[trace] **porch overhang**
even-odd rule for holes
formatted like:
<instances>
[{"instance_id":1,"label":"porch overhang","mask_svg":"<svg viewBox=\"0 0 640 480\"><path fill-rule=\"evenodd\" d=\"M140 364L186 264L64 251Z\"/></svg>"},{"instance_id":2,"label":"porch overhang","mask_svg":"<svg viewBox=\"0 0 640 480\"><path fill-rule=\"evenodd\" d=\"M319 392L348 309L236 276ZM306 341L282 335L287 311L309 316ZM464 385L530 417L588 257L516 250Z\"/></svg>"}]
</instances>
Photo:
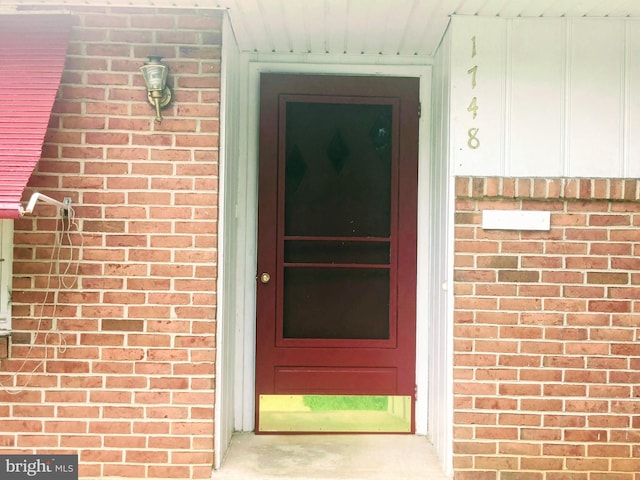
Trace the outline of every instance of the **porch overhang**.
<instances>
[{"instance_id":1,"label":"porch overhang","mask_svg":"<svg viewBox=\"0 0 640 480\"><path fill-rule=\"evenodd\" d=\"M22 209L21 198L29 179L39 160L52 109L63 71L73 18L69 15L27 15L0 15L0 219L19 218Z\"/></svg>"},{"instance_id":2,"label":"porch overhang","mask_svg":"<svg viewBox=\"0 0 640 480\"><path fill-rule=\"evenodd\" d=\"M138 8L193 8L205 10L223 9L227 11L238 48L242 52L260 54L330 55L334 58L339 55L351 55L399 57L430 57L434 55L453 15L514 18L520 17L567 18L578 17L608 18L640 17L640 3L636 0L483 0L297 0L293 1L273 0L91 0L91 6ZM18 11L23 8L69 8L75 6L86 6L88 0L2 0L2 8Z\"/></svg>"},{"instance_id":3,"label":"porch overhang","mask_svg":"<svg viewBox=\"0 0 640 480\"><path fill-rule=\"evenodd\" d=\"M215 0L218 6L227 8L239 50L243 52L263 55L274 54L283 55L287 54L325 56L334 59L338 56L369 56L371 62L380 57L409 59L413 57L429 58L435 55L452 16L470 16L516 18L601 17L619 18L626 17L640 17L640 3L636 0L501 0L299 0L293 1L271 0ZM187 4L194 0L180 0Z\"/></svg>"}]
</instances>

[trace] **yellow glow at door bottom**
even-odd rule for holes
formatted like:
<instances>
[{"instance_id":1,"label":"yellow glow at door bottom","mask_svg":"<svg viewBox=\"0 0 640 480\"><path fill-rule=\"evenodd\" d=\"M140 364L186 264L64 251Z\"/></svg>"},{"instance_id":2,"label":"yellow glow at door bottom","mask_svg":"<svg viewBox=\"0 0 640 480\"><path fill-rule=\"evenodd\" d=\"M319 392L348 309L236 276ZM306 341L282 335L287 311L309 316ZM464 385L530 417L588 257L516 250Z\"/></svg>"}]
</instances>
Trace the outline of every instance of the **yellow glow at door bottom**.
<instances>
[{"instance_id":1,"label":"yellow glow at door bottom","mask_svg":"<svg viewBox=\"0 0 640 480\"><path fill-rule=\"evenodd\" d=\"M263 432L366 432L410 433L411 429L411 396L374 396L352 395L259 395L259 429Z\"/></svg>"}]
</instances>

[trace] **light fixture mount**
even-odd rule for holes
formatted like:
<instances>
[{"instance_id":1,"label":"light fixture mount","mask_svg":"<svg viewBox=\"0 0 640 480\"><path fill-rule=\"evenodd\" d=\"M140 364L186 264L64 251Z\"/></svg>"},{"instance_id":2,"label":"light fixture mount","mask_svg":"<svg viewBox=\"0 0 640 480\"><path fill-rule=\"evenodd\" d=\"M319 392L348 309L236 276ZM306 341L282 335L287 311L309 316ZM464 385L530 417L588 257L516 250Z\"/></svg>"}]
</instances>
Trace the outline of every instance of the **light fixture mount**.
<instances>
[{"instance_id":1,"label":"light fixture mount","mask_svg":"<svg viewBox=\"0 0 640 480\"><path fill-rule=\"evenodd\" d=\"M161 110L167 107L171 102L173 97L173 93L169 85L167 85L167 79L169 68L165 65L161 63L162 57L157 55L150 55L147 62L140 68L146 84L148 101L156 109L156 122L161 123L162 119Z\"/></svg>"}]
</instances>

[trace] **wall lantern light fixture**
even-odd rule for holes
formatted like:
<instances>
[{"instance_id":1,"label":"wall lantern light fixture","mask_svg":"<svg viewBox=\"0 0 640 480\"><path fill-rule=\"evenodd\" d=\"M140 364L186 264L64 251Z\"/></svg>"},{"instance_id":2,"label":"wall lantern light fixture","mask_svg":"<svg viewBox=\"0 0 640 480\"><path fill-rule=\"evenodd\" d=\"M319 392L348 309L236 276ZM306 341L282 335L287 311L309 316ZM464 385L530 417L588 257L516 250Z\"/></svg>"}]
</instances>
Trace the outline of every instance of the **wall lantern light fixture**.
<instances>
[{"instance_id":1,"label":"wall lantern light fixture","mask_svg":"<svg viewBox=\"0 0 640 480\"><path fill-rule=\"evenodd\" d=\"M149 55L149 59L140 69L143 75L146 85L148 96L148 100L151 105L155 107L156 113L156 122L161 123L162 119L161 110L167 107L172 100L172 90L167 84L167 79L169 68L161 63L162 56Z\"/></svg>"}]
</instances>

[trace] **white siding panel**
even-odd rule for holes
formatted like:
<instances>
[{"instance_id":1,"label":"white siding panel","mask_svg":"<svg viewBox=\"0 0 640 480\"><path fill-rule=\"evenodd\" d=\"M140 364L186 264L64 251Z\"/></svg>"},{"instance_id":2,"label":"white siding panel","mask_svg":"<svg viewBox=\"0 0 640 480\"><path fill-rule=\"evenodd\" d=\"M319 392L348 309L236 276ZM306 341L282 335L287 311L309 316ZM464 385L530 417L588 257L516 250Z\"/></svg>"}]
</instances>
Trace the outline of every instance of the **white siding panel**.
<instances>
[{"instance_id":1,"label":"white siding panel","mask_svg":"<svg viewBox=\"0 0 640 480\"><path fill-rule=\"evenodd\" d=\"M568 175L572 177L618 177L623 175L622 167L623 95L623 22L616 20L602 20L578 19L569 22L569 60L570 64L568 128Z\"/></svg>"},{"instance_id":2,"label":"white siding panel","mask_svg":"<svg viewBox=\"0 0 640 480\"><path fill-rule=\"evenodd\" d=\"M218 229L219 239L218 250L220 261L218 265L218 281L216 290L218 299L216 320L217 324L216 369L215 435L214 439L215 453L215 468L219 468L226 453L234 430L234 412L237 402L241 397L236 395L237 374L234 359L234 351L237 307L239 295L236 278L239 254L237 237L238 221L235 215L238 193L238 177L237 164L239 141L238 117L240 104L238 87L240 54L227 16L225 15L223 26L222 69L221 73L220 172L219 208L222 213Z\"/></svg>"},{"instance_id":3,"label":"white siding panel","mask_svg":"<svg viewBox=\"0 0 640 480\"><path fill-rule=\"evenodd\" d=\"M419 198L419 244L429 247L419 249L419 265L427 264L419 270L418 285L418 314L427 312L429 320L428 339L428 433L441 461L444 470L447 474L452 475L453 395L452 380L453 366L453 323L451 306L453 294L450 289L446 290L442 286L452 282L452 233L451 168L449 160L450 137L449 133L450 65L450 34L443 41L434 60L432 97L433 133L431 145L432 157L429 167L428 181L429 187L424 198ZM419 401L423 396L423 392L418 392ZM421 170L421 182L425 172ZM425 371L420 368L419 375Z\"/></svg>"},{"instance_id":4,"label":"white siding panel","mask_svg":"<svg viewBox=\"0 0 640 480\"><path fill-rule=\"evenodd\" d=\"M564 67L563 56L564 34L563 21L559 19L546 19L535 21L517 19L513 21L512 30L510 92L509 112L510 116L508 128L511 134L506 139L510 148L507 152L506 164L506 173L515 176L562 176L564 89Z\"/></svg>"},{"instance_id":5,"label":"white siding panel","mask_svg":"<svg viewBox=\"0 0 640 480\"><path fill-rule=\"evenodd\" d=\"M457 17L453 29L452 86L451 112L453 125L453 160L457 175L501 175L504 171L504 133L505 95L504 86L505 80L506 22L498 18ZM472 105L478 106L475 113L471 110Z\"/></svg>"},{"instance_id":6,"label":"white siding panel","mask_svg":"<svg viewBox=\"0 0 640 480\"><path fill-rule=\"evenodd\" d=\"M637 134L640 132L640 23L633 21L628 23L627 32L628 45L627 50L627 70L628 72L626 82L628 90L627 103L628 112L627 113L628 122L626 126L625 132L627 140L627 146L625 158L625 177L640 177L640 135Z\"/></svg>"},{"instance_id":7,"label":"white siding panel","mask_svg":"<svg viewBox=\"0 0 640 480\"><path fill-rule=\"evenodd\" d=\"M640 137L634 134L640 126L640 21L629 19L593 18L553 19L544 18L510 19L454 16L452 21L451 112L452 160L457 175L534 177L538 176L599 177L640 177ZM478 117L473 119L468 107L475 97ZM470 83L470 69L477 67L475 89ZM476 56L470 55L471 41L476 38Z\"/></svg>"},{"instance_id":8,"label":"white siding panel","mask_svg":"<svg viewBox=\"0 0 640 480\"><path fill-rule=\"evenodd\" d=\"M13 228L14 220L0 219L0 336L7 335L11 332L11 300L12 278L13 252Z\"/></svg>"}]
</instances>

